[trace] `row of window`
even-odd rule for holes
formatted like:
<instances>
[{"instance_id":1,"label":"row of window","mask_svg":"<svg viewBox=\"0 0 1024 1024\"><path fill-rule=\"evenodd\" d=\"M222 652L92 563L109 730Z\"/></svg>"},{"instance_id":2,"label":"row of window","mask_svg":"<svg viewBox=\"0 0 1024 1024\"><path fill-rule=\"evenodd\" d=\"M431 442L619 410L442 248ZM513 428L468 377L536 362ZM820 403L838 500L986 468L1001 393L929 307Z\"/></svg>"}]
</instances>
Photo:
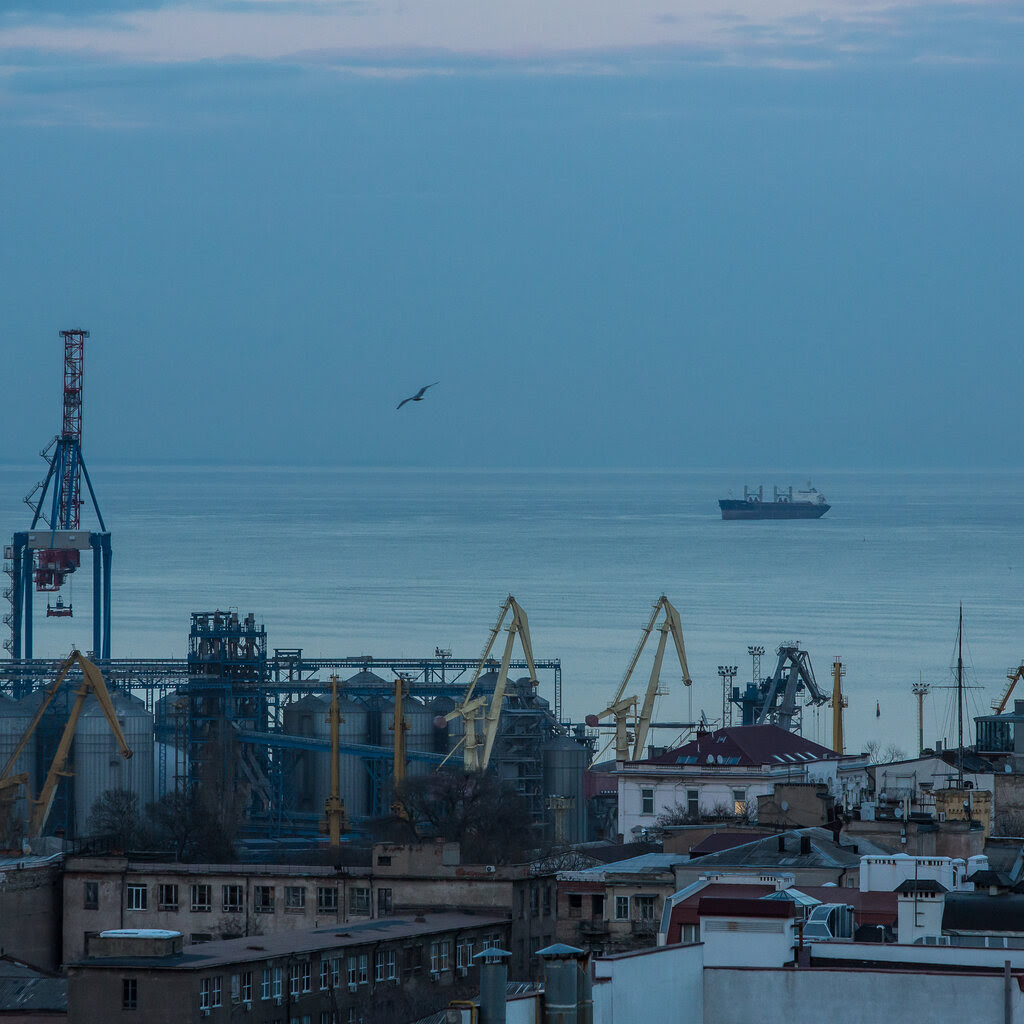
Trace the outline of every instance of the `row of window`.
<instances>
[{"instance_id":1,"label":"row of window","mask_svg":"<svg viewBox=\"0 0 1024 1024\"><path fill-rule=\"evenodd\" d=\"M614 919L618 921L631 920L651 921L655 918L657 896L651 895L616 895L614 901ZM569 893L568 898L568 917L573 918L582 917L583 895ZM591 917L595 919L604 919L604 895L591 895Z\"/></svg>"},{"instance_id":2,"label":"row of window","mask_svg":"<svg viewBox=\"0 0 1024 1024\"><path fill-rule=\"evenodd\" d=\"M655 788L641 788L641 813L645 815L653 815L655 811ZM700 815L699 789L687 789L686 794L686 812L688 816L696 818ZM735 788L733 792L733 815L742 817L746 812L747 795L745 790Z\"/></svg>"},{"instance_id":3,"label":"row of window","mask_svg":"<svg viewBox=\"0 0 1024 1024\"><path fill-rule=\"evenodd\" d=\"M189 885L188 907L192 913L212 912L214 908L214 885L203 883ZM175 912L181 909L181 887L176 883L160 883L155 886L157 909L166 912ZM240 913L244 911L245 887L241 885L221 885L219 907L223 913ZM150 886L143 883L129 883L125 889L125 906L127 910L144 911L149 910ZM269 885L255 885L253 889L253 908L255 913L274 913L277 905L277 887ZM307 886L284 886L283 908L286 913L305 913L307 905ZM340 908L339 891L336 887L318 886L316 892L317 914L337 914ZM353 915L369 916L371 907L371 891L369 887L349 889L349 912ZM83 909L99 910L99 883L86 881L83 886ZM384 916L392 911L392 889L380 888L377 892L378 914Z\"/></svg>"},{"instance_id":4,"label":"row of window","mask_svg":"<svg viewBox=\"0 0 1024 1024\"><path fill-rule=\"evenodd\" d=\"M261 968L259 983L259 997L262 1001L283 999L286 977L289 996L294 999L313 992L313 961L305 960L288 964L287 968L280 966ZM343 981L352 992L370 982L371 954L362 953L343 957L323 957L319 965L319 987L321 991L341 988ZM451 970L453 946L455 954L455 967L466 971L472 964L474 944L472 939L454 942L447 940L432 941L429 945L429 970L435 975ZM400 980L398 949L377 949L373 955L373 981L379 983ZM223 1005L223 979L221 975L200 979L199 1010L210 1010ZM253 1003L253 972L247 971L230 976L231 1003ZM404 972L411 975L424 968L424 946L414 946L403 950ZM137 1008L137 980L124 978L123 1006L127 1009ZM483 939L483 948L500 945L500 934ZM129 985L131 989L131 1005L129 1005Z\"/></svg>"},{"instance_id":5,"label":"row of window","mask_svg":"<svg viewBox=\"0 0 1024 1024\"><path fill-rule=\"evenodd\" d=\"M553 897L553 887L549 885L539 886L535 884L530 887L530 914L534 917L540 916L543 903L543 915L548 916L552 915ZM526 896L524 888L518 888L518 917L523 920L526 916Z\"/></svg>"}]
</instances>

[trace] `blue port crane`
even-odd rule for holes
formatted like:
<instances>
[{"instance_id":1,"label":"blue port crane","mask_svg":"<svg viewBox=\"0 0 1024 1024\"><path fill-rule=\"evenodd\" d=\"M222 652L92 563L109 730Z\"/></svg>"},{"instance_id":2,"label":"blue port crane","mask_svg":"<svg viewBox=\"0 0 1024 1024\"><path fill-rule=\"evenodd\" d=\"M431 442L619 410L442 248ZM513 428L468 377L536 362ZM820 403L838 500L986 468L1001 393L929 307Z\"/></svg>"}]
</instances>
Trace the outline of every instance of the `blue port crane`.
<instances>
[{"instance_id":1,"label":"blue port crane","mask_svg":"<svg viewBox=\"0 0 1024 1024\"><path fill-rule=\"evenodd\" d=\"M80 566L82 551L93 552L93 652L96 657L110 658L111 543L82 452L82 424L84 369L84 343L90 332L80 329L59 331L64 343L63 413L61 430L40 453L48 464L47 474L25 498L33 513L29 530L13 534L12 544L4 549L5 567L13 582L5 592L12 609L4 618L11 635L4 645L14 659L33 658L33 592L58 595L55 604L47 604L48 617L71 617L74 608L59 593ZM81 531L82 485L84 481L99 528L98 532Z\"/></svg>"}]
</instances>

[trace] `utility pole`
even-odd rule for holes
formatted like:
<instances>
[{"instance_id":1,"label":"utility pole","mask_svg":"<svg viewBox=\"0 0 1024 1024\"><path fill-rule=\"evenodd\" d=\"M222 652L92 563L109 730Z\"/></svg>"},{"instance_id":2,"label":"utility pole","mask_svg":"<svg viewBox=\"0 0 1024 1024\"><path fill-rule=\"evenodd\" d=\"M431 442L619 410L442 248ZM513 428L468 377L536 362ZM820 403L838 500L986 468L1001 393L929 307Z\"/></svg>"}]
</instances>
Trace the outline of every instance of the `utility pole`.
<instances>
[{"instance_id":1,"label":"utility pole","mask_svg":"<svg viewBox=\"0 0 1024 1024\"><path fill-rule=\"evenodd\" d=\"M345 818L344 805L340 795L339 732L342 719L339 712L337 689L338 678L336 674L331 676L332 684L332 699L328 716L331 739L331 776L330 791L325 804L325 813L330 847L336 850L340 848L340 837Z\"/></svg>"},{"instance_id":2,"label":"utility pole","mask_svg":"<svg viewBox=\"0 0 1024 1024\"><path fill-rule=\"evenodd\" d=\"M833 750L840 754L844 754L844 732L843 711L848 705L848 699L842 694L841 681L842 677L847 673L838 656L833 661L833 694L829 703L833 710L832 733L832 744Z\"/></svg>"},{"instance_id":3,"label":"utility pole","mask_svg":"<svg viewBox=\"0 0 1024 1024\"><path fill-rule=\"evenodd\" d=\"M719 665L717 670L722 682L722 728L732 726L732 683L738 672L738 666L727 666Z\"/></svg>"},{"instance_id":4,"label":"utility pole","mask_svg":"<svg viewBox=\"0 0 1024 1024\"><path fill-rule=\"evenodd\" d=\"M918 707L919 754L923 752L924 746L923 711L924 697L928 695L930 691L930 686L919 679L919 683L913 685L912 690L917 699Z\"/></svg>"}]
</instances>

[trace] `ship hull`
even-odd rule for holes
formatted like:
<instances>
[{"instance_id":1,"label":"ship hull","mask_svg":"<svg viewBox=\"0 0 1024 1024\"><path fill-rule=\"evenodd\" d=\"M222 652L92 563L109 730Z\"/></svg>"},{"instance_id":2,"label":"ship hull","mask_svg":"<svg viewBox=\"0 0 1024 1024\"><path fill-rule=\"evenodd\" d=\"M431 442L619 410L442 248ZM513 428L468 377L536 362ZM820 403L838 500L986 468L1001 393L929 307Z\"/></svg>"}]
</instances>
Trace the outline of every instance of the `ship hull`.
<instances>
[{"instance_id":1,"label":"ship hull","mask_svg":"<svg viewBox=\"0 0 1024 1024\"><path fill-rule=\"evenodd\" d=\"M735 499L720 499L719 504L723 520L776 520L817 519L822 517L831 507L828 503L748 501Z\"/></svg>"}]
</instances>

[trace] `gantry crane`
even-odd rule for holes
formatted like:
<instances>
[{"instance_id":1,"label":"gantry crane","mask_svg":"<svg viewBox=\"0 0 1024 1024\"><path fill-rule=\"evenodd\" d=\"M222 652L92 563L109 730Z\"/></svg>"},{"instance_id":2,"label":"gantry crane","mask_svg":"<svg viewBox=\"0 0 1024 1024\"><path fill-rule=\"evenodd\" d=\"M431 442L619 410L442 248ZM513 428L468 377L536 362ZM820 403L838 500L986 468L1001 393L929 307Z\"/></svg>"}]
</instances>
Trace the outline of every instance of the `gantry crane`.
<instances>
[{"instance_id":1,"label":"gantry crane","mask_svg":"<svg viewBox=\"0 0 1024 1024\"><path fill-rule=\"evenodd\" d=\"M992 702L991 706L997 715L1003 713L1018 681L1024 677L1024 661L1018 667L1007 669L1007 675L1008 683L1003 692L1000 698Z\"/></svg>"},{"instance_id":2,"label":"gantry crane","mask_svg":"<svg viewBox=\"0 0 1024 1024\"><path fill-rule=\"evenodd\" d=\"M679 613L663 593L655 604L627 669L612 701L605 710L596 715L588 716L587 723L595 726L601 719L612 718L615 726L614 744L617 762L639 759L642 755L650 728L668 637L672 636L682 675L682 683L688 687L692 685L687 663L684 640ZM642 705L637 713L638 697L624 695L645 646L662 611L665 617L658 629L660 637ZM631 740L633 745L631 754L629 745Z\"/></svg>"},{"instance_id":3,"label":"gantry crane","mask_svg":"<svg viewBox=\"0 0 1024 1024\"><path fill-rule=\"evenodd\" d=\"M462 717L466 731L462 740L464 764L468 771L487 770L495 742L515 639L518 634L526 662L531 684L537 686L537 675L526 613L510 594L503 605L461 704L445 717L448 722ZM493 692L489 700L486 695L473 697L475 687L486 666L496 639L510 613L511 619L505 628L508 635ZM483 724L483 737L478 736L477 726Z\"/></svg>"},{"instance_id":4,"label":"gantry crane","mask_svg":"<svg viewBox=\"0 0 1024 1024\"><path fill-rule=\"evenodd\" d=\"M60 779L75 774L67 769L67 763L78 722L86 701L91 694L95 696L125 759L133 756L117 720L117 715L101 673L96 666L75 649L63 662L54 682L47 691L25 733L0 773L0 796L22 784L28 789L28 773L12 774L13 768L18 759L73 666L77 664L82 670L82 679L47 775L38 797L31 802L27 832L27 838L36 838L42 833L53 802Z\"/></svg>"},{"instance_id":5,"label":"gantry crane","mask_svg":"<svg viewBox=\"0 0 1024 1024\"><path fill-rule=\"evenodd\" d=\"M98 657L110 658L111 560L111 534L107 531L84 459L82 444L84 344L90 332L77 329L60 331L65 346L62 429L40 453L48 464L47 474L24 499L33 512L29 530L15 533L5 554L13 584L6 590L12 610L3 618L12 633L4 645L14 659L33 657L33 591L56 595L80 567L82 551L93 552L93 649ZM81 530L82 488L83 478L100 531ZM71 617L72 603L58 596L54 605L47 603L47 616Z\"/></svg>"}]
</instances>

